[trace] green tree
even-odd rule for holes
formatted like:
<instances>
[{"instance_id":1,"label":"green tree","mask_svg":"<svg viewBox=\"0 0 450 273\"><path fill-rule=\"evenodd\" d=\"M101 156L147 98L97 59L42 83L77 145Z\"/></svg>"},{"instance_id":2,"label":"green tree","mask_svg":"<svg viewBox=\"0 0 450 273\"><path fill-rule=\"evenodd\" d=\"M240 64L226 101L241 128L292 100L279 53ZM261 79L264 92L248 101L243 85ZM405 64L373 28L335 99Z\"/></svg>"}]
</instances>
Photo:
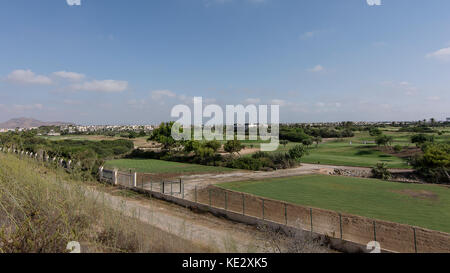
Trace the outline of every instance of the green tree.
<instances>
[{"instance_id":1,"label":"green tree","mask_svg":"<svg viewBox=\"0 0 450 273\"><path fill-rule=\"evenodd\" d=\"M381 135L377 137L375 141L378 146L384 145L382 146L389 146L391 145L393 141L393 137L391 136L383 135Z\"/></svg>"},{"instance_id":2,"label":"green tree","mask_svg":"<svg viewBox=\"0 0 450 273\"><path fill-rule=\"evenodd\" d=\"M216 140L211 140L213 141L209 141L204 144L204 146L213 150L215 154L216 152L217 154L217 152L220 148L222 146L220 142Z\"/></svg>"},{"instance_id":3,"label":"green tree","mask_svg":"<svg viewBox=\"0 0 450 273\"><path fill-rule=\"evenodd\" d=\"M280 140L280 144L284 146L285 148L286 146L289 142L288 140Z\"/></svg>"},{"instance_id":4,"label":"green tree","mask_svg":"<svg viewBox=\"0 0 450 273\"><path fill-rule=\"evenodd\" d=\"M224 146L224 150L232 155L235 153L239 153L243 148L243 147L240 141L235 139L236 140L230 140L226 142Z\"/></svg>"},{"instance_id":5,"label":"green tree","mask_svg":"<svg viewBox=\"0 0 450 273\"><path fill-rule=\"evenodd\" d=\"M371 136L379 136L383 133L382 132L379 128L375 127L371 127L369 130L370 137Z\"/></svg>"},{"instance_id":6,"label":"green tree","mask_svg":"<svg viewBox=\"0 0 450 273\"><path fill-rule=\"evenodd\" d=\"M180 142L173 139L172 134L172 127L174 124L174 122L162 122L159 127L153 131L152 135L148 138L148 141L155 141L161 144L162 144L164 149L169 151L180 144Z\"/></svg>"},{"instance_id":7,"label":"green tree","mask_svg":"<svg viewBox=\"0 0 450 273\"><path fill-rule=\"evenodd\" d=\"M317 136L313 138L313 140L316 144L316 149L321 142L322 142L322 137L318 136Z\"/></svg>"},{"instance_id":8,"label":"green tree","mask_svg":"<svg viewBox=\"0 0 450 273\"><path fill-rule=\"evenodd\" d=\"M418 134L411 136L411 143L414 143L418 147L427 142L429 142L433 143L434 141L434 136L432 135L421 134Z\"/></svg>"},{"instance_id":9,"label":"green tree","mask_svg":"<svg viewBox=\"0 0 450 273\"><path fill-rule=\"evenodd\" d=\"M132 131L130 131L128 135L129 140L130 139L134 139L138 137L138 134L136 132Z\"/></svg>"},{"instance_id":10,"label":"green tree","mask_svg":"<svg viewBox=\"0 0 450 273\"><path fill-rule=\"evenodd\" d=\"M313 143L313 139L309 137L309 138L304 139L302 142L302 144L308 147L312 145Z\"/></svg>"},{"instance_id":11,"label":"green tree","mask_svg":"<svg viewBox=\"0 0 450 273\"><path fill-rule=\"evenodd\" d=\"M450 144L445 144L443 143L439 144L429 143L422 146L423 155L418 156L412 160L412 164L417 173L418 173L425 177L428 181L435 183L450 183Z\"/></svg>"},{"instance_id":12,"label":"green tree","mask_svg":"<svg viewBox=\"0 0 450 273\"><path fill-rule=\"evenodd\" d=\"M307 154L308 154L308 152L305 146L301 144L295 146L288 151L288 153L291 159L296 160L294 161L300 162L302 157Z\"/></svg>"}]
</instances>

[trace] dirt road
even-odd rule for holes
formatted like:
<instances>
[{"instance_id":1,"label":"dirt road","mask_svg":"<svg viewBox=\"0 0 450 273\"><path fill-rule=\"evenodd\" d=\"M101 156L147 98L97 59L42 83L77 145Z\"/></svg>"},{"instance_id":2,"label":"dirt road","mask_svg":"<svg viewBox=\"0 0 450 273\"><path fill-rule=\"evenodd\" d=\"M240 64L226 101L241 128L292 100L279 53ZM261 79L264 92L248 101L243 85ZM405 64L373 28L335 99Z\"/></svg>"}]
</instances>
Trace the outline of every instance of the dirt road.
<instances>
[{"instance_id":1,"label":"dirt road","mask_svg":"<svg viewBox=\"0 0 450 273\"><path fill-rule=\"evenodd\" d=\"M209 248L214 252L274 252L274 248L267 245L267 235L255 227L230 221L216 217L207 213L195 213L188 209L162 201L154 199L125 197L115 195L121 191L117 188L112 190L115 194L108 193L95 189L95 187L90 187L87 194L114 209L125 213L126 215L135 217L142 221L169 233L203 246ZM321 251L329 251L326 247Z\"/></svg>"}]
</instances>

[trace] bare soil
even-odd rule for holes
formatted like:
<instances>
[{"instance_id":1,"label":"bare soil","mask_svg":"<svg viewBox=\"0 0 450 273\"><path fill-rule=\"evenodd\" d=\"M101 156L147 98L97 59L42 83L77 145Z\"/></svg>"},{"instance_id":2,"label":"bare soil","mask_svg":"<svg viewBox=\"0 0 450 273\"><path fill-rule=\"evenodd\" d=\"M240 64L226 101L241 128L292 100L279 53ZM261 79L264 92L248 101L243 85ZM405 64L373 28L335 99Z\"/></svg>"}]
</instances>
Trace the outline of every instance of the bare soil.
<instances>
[{"instance_id":1,"label":"bare soil","mask_svg":"<svg viewBox=\"0 0 450 273\"><path fill-rule=\"evenodd\" d=\"M407 189L399 191L394 191L394 192L406 195L414 198L430 200L435 201L437 201L439 197L434 193L429 191L423 190L414 190Z\"/></svg>"}]
</instances>

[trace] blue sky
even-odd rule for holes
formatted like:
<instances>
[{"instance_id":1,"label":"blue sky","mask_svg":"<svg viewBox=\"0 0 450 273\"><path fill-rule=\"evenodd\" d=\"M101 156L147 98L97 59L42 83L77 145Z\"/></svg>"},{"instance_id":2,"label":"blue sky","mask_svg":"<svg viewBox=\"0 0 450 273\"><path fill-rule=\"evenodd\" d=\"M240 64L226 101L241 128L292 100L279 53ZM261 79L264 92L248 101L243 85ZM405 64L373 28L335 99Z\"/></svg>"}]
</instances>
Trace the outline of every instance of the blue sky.
<instances>
[{"instance_id":1,"label":"blue sky","mask_svg":"<svg viewBox=\"0 0 450 273\"><path fill-rule=\"evenodd\" d=\"M382 0L381 5L369 6L366 0L250 0L81 0L81 5L69 6L65 0L3 0L0 12L0 122L13 117L24 116L47 120L60 120L88 124L125 123L155 123L169 119L172 105L183 103L190 104L193 96L202 96L207 103L226 104L280 104L281 120L287 122L383 120L415 120L434 117L440 121L450 115L450 0Z\"/></svg>"}]
</instances>

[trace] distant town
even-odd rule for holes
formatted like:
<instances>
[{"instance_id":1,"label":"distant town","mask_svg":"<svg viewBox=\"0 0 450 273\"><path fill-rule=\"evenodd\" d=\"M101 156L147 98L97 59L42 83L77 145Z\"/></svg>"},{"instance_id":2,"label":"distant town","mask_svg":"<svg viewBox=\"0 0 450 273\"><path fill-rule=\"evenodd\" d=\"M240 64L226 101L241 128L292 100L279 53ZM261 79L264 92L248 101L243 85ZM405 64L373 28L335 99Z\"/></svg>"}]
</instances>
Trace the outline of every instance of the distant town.
<instances>
[{"instance_id":1,"label":"distant town","mask_svg":"<svg viewBox=\"0 0 450 273\"><path fill-rule=\"evenodd\" d=\"M56 122L58 123L47 122L49 123L33 120L37 126L18 126L3 129L0 123L0 133L14 131L18 132L34 130L38 130L38 135L55 136L73 134L96 134L100 133L106 135L110 134L115 135L122 132L132 132L148 134L160 126L156 124L140 125L77 125L69 123ZM302 126L318 127L343 126L348 123L357 126L384 126L388 125L395 126L424 125L444 125L450 123L450 116L444 120L439 121L432 118L428 120L410 121L360 121L354 122L350 121L340 122L324 122L302 123L281 123L286 124ZM258 126L258 124L245 124L245 126L249 128ZM2 124L11 124L11 121L9 121Z\"/></svg>"}]
</instances>

